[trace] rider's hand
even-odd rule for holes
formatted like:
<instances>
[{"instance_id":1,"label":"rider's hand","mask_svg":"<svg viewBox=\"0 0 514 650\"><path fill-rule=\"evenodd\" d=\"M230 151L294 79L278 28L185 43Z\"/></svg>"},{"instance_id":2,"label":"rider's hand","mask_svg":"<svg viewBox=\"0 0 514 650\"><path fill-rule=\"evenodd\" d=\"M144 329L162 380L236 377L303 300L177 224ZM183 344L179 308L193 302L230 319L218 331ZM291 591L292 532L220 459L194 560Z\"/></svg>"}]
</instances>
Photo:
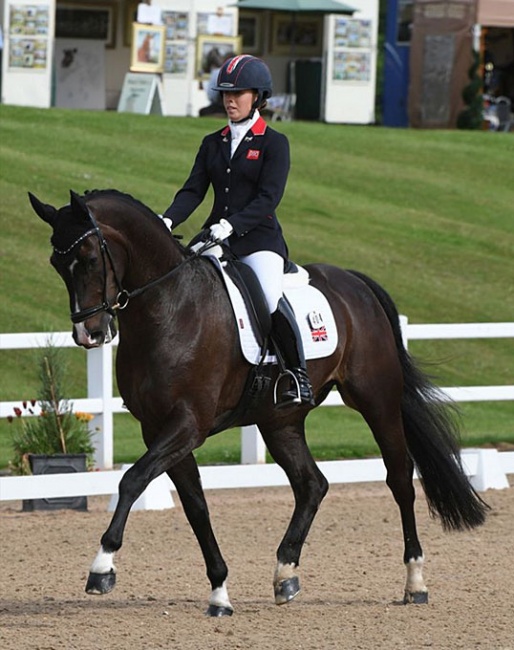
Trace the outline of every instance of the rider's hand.
<instances>
[{"instance_id":1,"label":"rider's hand","mask_svg":"<svg viewBox=\"0 0 514 650\"><path fill-rule=\"evenodd\" d=\"M221 219L219 223L213 224L210 228L210 236L213 240L218 242L226 239L232 234L234 230L231 224L225 219Z\"/></svg>"},{"instance_id":2,"label":"rider's hand","mask_svg":"<svg viewBox=\"0 0 514 650\"><path fill-rule=\"evenodd\" d=\"M190 250L194 253L198 253L197 252L205 247L205 241L200 241L194 244L195 245L190 246Z\"/></svg>"},{"instance_id":3,"label":"rider's hand","mask_svg":"<svg viewBox=\"0 0 514 650\"><path fill-rule=\"evenodd\" d=\"M160 214L158 216L162 219L164 223L171 233L173 224L172 219L169 218Z\"/></svg>"},{"instance_id":4,"label":"rider's hand","mask_svg":"<svg viewBox=\"0 0 514 650\"><path fill-rule=\"evenodd\" d=\"M172 231L173 222L171 221L173 220L168 217L164 216L161 214L157 214L158 217L161 218L164 223L170 232Z\"/></svg>"}]
</instances>

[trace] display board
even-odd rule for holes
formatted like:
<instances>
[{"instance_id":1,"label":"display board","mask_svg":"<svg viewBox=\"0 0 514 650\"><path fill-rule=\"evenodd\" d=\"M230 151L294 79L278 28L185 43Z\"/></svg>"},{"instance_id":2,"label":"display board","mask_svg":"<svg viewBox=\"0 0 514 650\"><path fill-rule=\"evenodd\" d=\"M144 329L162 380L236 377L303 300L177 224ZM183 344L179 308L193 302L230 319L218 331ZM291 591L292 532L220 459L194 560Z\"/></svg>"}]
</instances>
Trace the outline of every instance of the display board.
<instances>
[{"instance_id":1,"label":"display board","mask_svg":"<svg viewBox=\"0 0 514 650\"><path fill-rule=\"evenodd\" d=\"M159 75L153 75L145 73L126 73L118 107L118 112L125 112L147 114L162 114L162 100L161 81Z\"/></svg>"},{"instance_id":2,"label":"display board","mask_svg":"<svg viewBox=\"0 0 514 650\"><path fill-rule=\"evenodd\" d=\"M2 59L2 101L7 104L21 105L45 108L49 107L51 102L51 84L53 49L53 38L55 18L55 0L7 0L4 5L4 47Z\"/></svg>"},{"instance_id":3,"label":"display board","mask_svg":"<svg viewBox=\"0 0 514 650\"><path fill-rule=\"evenodd\" d=\"M359 9L352 16L332 15L325 16L324 37L324 49L326 57L322 119L328 122L364 124L374 123L375 119L376 68L378 29L378 0L358 0L349 4Z\"/></svg>"}]
</instances>

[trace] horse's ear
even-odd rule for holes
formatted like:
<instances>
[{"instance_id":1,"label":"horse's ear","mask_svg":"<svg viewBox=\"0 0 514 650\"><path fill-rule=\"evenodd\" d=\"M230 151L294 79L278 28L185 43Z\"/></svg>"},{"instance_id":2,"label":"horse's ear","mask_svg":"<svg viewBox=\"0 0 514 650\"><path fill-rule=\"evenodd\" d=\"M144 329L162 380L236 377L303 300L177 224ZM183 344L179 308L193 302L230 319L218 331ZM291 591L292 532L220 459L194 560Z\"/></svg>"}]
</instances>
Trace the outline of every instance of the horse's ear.
<instances>
[{"instance_id":1,"label":"horse's ear","mask_svg":"<svg viewBox=\"0 0 514 650\"><path fill-rule=\"evenodd\" d=\"M85 223L90 223L91 217L89 210L85 201L83 197L82 197L72 190L70 190L70 205L74 216L82 219Z\"/></svg>"},{"instance_id":2,"label":"horse's ear","mask_svg":"<svg viewBox=\"0 0 514 650\"><path fill-rule=\"evenodd\" d=\"M53 227L56 215L57 215L57 210L51 205L42 203L36 196L29 192L28 194L31 205L34 210L39 217Z\"/></svg>"}]
</instances>

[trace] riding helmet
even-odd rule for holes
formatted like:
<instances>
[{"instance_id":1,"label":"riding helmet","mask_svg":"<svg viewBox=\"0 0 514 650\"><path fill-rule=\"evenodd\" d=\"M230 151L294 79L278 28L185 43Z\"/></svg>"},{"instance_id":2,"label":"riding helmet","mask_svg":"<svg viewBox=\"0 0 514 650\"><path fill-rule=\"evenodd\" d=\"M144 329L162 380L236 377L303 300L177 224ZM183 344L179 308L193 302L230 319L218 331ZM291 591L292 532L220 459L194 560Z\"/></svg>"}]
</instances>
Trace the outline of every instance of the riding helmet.
<instances>
[{"instance_id":1,"label":"riding helmet","mask_svg":"<svg viewBox=\"0 0 514 650\"><path fill-rule=\"evenodd\" d=\"M228 59L223 65L220 70L214 90L222 92L226 91L233 92L245 90L255 90L258 94L257 106L259 106L268 98L272 95L272 79L270 71L267 65L259 58L249 55L242 54Z\"/></svg>"}]
</instances>

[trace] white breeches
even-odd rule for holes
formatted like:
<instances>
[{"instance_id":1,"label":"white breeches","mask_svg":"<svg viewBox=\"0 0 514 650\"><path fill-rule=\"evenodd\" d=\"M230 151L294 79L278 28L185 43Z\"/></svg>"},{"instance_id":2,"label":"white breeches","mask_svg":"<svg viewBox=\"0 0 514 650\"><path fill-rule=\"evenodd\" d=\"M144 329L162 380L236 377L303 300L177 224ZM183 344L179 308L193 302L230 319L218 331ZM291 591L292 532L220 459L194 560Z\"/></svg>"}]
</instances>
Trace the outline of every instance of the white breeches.
<instances>
[{"instance_id":1,"label":"white breeches","mask_svg":"<svg viewBox=\"0 0 514 650\"><path fill-rule=\"evenodd\" d=\"M251 267L258 279L262 288L271 314L275 312L277 308L279 299L283 296L283 282L284 260L279 254L269 251L257 251L257 252L244 256L239 257L240 261Z\"/></svg>"}]
</instances>

